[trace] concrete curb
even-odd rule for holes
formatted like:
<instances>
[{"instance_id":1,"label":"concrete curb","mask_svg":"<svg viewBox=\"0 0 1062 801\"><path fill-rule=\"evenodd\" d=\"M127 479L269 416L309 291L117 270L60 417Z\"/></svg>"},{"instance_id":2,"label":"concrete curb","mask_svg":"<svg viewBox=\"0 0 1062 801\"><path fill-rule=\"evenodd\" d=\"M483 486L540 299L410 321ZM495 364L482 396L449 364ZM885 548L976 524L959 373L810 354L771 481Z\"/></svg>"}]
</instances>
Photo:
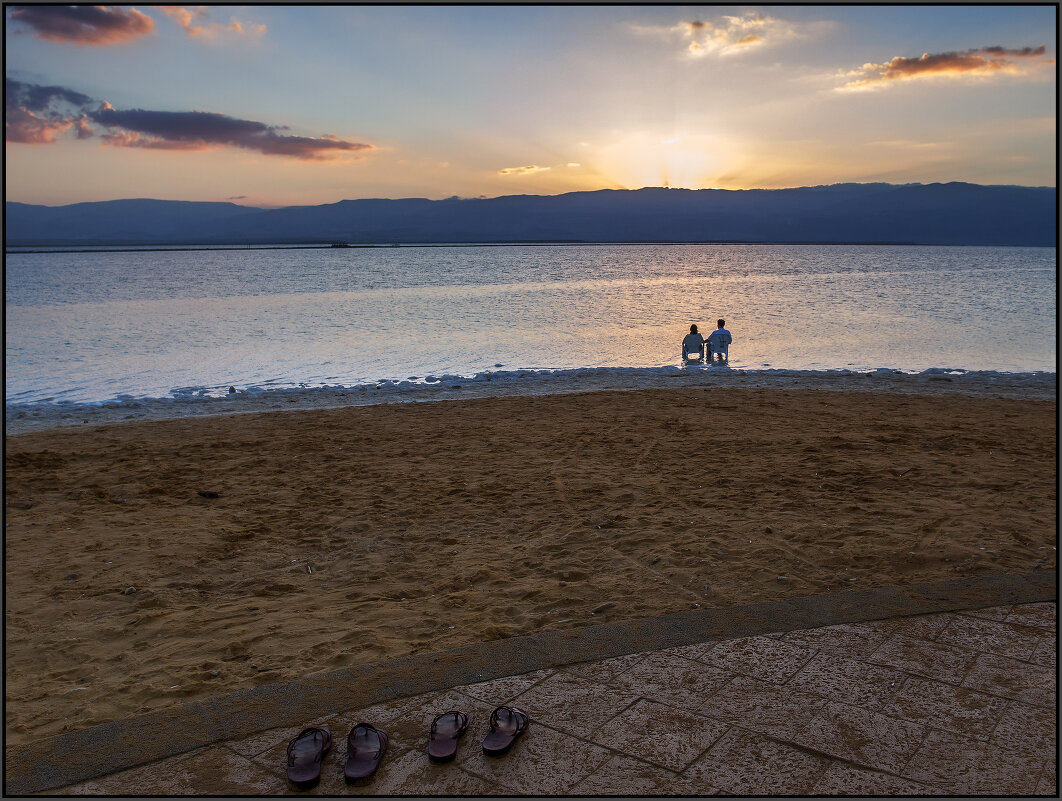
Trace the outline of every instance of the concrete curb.
<instances>
[{"instance_id":1,"label":"concrete curb","mask_svg":"<svg viewBox=\"0 0 1062 801\"><path fill-rule=\"evenodd\" d=\"M169 757L221 741L242 738L267 729L291 726L343 711L401 698L550 667L724 639L913 615L1057 600L1056 574L1049 570L812 596L742 606L698 610L500 640L322 673L291 681L264 685L51 737L5 750L4 795L24 795L64 786Z\"/></svg>"}]
</instances>

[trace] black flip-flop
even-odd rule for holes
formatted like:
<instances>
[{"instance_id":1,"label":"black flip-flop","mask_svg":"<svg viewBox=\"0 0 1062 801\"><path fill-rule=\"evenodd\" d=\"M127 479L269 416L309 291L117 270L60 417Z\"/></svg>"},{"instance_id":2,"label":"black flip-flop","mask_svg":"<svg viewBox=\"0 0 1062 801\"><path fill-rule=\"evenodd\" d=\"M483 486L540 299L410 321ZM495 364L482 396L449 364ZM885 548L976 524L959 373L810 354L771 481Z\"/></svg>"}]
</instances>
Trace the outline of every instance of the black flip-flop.
<instances>
[{"instance_id":1,"label":"black flip-flop","mask_svg":"<svg viewBox=\"0 0 1062 801\"><path fill-rule=\"evenodd\" d=\"M287 778L297 789L309 789L317 785L320 778L322 758L332 745L332 735L327 727L308 727L289 742L287 749Z\"/></svg>"},{"instance_id":2,"label":"black flip-flop","mask_svg":"<svg viewBox=\"0 0 1062 801\"><path fill-rule=\"evenodd\" d=\"M431 725L429 735L428 754L430 759L437 762L445 762L453 759L456 754L459 738L463 736L469 724L468 716L462 712L454 710L437 715Z\"/></svg>"},{"instance_id":3,"label":"black flip-flop","mask_svg":"<svg viewBox=\"0 0 1062 801\"><path fill-rule=\"evenodd\" d=\"M486 755L497 756L506 753L512 746L516 739L524 733L530 724L530 717L525 711L511 706L500 706L490 715L490 729L482 744L482 750Z\"/></svg>"},{"instance_id":4,"label":"black flip-flop","mask_svg":"<svg viewBox=\"0 0 1062 801\"><path fill-rule=\"evenodd\" d=\"M384 731L365 723L358 723L351 730L347 739L347 759L344 770L346 782L366 780L373 775L384 757L388 744L389 737Z\"/></svg>"}]
</instances>

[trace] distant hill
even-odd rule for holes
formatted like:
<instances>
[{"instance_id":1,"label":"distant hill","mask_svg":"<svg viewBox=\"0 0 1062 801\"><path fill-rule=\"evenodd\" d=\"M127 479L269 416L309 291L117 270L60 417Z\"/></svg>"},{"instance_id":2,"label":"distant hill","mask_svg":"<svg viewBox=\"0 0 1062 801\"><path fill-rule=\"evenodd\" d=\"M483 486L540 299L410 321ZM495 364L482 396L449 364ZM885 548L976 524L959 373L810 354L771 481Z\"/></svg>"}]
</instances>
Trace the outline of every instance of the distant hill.
<instances>
[{"instance_id":1,"label":"distant hill","mask_svg":"<svg viewBox=\"0 0 1062 801\"><path fill-rule=\"evenodd\" d=\"M54 207L6 202L5 243L8 247L203 244L266 244L340 242L353 244L582 241L587 242L700 242L899 243L951 245L1055 246L1058 220L1054 187L985 186L965 183L893 185L875 182L773 190L693 190L654 188L576 192L553 196L516 195L485 199L379 199L345 200L333 204L264 209L217 203L138 199L83 203Z\"/></svg>"}]
</instances>

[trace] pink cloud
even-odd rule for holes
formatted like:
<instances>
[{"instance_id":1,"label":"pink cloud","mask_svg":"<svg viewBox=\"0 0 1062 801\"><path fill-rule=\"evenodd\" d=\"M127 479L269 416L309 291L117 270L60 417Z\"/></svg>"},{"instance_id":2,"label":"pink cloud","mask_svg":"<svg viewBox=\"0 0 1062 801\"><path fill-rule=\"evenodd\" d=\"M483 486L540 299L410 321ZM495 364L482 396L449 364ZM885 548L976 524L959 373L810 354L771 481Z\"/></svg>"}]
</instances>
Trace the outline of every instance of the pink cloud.
<instances>
[{"instance_id":1,"label":"pink cloud","mask_svg":"<svg viewBox=\"0 0 1062 801\"><path fill-rule=\"evenodd\" d=\"M1000 47L978 48L960 52L947 52L936 54L925 53L918 58L896 57L882 64L868 63L849 74L857 79L846 84L843 88L848 89L867 88L893 81L934 76L961 76L965 75L982 76L1001 73L1020 74L1024 71L1020 60L1038 59L1045 55L1046 47L1041 46L1034 48L1007 49Z\"/></svg>"},{"instance_id":2,"label":"pink cloud","mask_svg":"<svg viewBox=\"0 0 1062 801\"><path fill-rule=\"evenodd\" d=\"M155 29L152 19L134 8L78 5L70 6L37 5L13 7L10 14L11 20L28 26L38 39L55 42L99 46L118 44L150 33Z\"/></svg>"},{"instance_id":3,"label":"pink cloud","mask_svg":"<svg viewBox=\"0 0 1062 801\"><path fill-rule=\"evenodd\" d=\"M214 38L223 33L229 33L237 35L261 35L265 33L266 25L242 22L234 17L230 18L230 23L226 25L220 23L207 21L208 11L207 6L164 6L159 9L172 18L181 26L190 37L203 39Z\"/></svg>"}]
</instances>

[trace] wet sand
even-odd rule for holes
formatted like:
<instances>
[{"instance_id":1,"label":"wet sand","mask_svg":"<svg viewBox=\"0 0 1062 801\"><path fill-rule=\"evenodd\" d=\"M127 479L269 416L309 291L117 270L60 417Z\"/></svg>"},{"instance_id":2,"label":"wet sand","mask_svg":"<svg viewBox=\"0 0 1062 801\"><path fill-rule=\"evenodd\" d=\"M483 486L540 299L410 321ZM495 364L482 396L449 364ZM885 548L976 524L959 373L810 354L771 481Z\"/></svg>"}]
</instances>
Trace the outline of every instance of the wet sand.
<instances>
[{"instance_id":1,"label":"wet sand","mask_svg":"<svg viewBox=\"0 0 1062 801\"><path fill-rule=\"evenodd\" d=\"M1054 399L977 397L934 387L935 395L729 386L502 397L112 423L32 431L8 436L6 459L6 734L10 745L231 690L380 659L545 630L818 593L1055 567L1056 405Z\"/></svg>"}]
</instances>

